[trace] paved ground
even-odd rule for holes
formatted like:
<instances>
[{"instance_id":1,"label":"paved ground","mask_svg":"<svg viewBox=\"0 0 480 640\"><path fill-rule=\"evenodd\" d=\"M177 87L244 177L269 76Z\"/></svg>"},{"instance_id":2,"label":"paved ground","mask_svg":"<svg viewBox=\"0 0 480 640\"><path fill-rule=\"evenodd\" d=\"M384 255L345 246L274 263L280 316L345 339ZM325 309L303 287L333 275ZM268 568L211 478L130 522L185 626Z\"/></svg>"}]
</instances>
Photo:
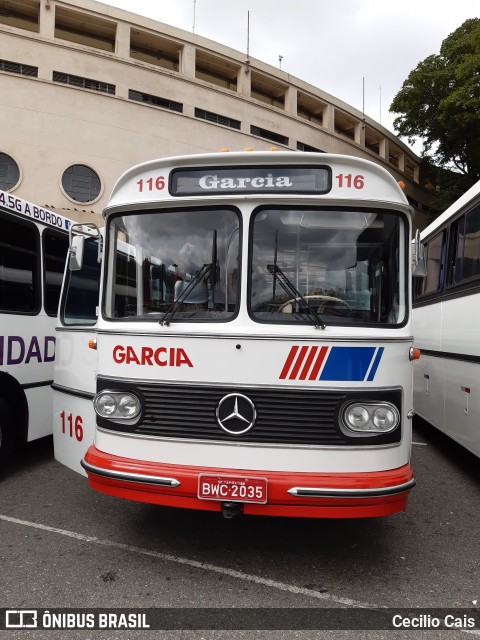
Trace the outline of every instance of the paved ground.
<instances>
[{"instance_id":1,"label":"paved ground","mask_svg":"<svg viewBox=\"0 0 480 640\"><path fill-rule=\"evenodd\" d=\"M420 608L475 608L477 629L480 623L480 461L421 423L416 424L412 459L417 481L406 513L380 519L350 520L309 520L242 517L227 521L217 514L163 508L119 500L90 491L84 478L64 468L53 459L51 438L30 445L18 453L0 481L0 608L106 608L277 607L292 608L292 619L300 619L298 608L358 610L363 607ZM261 638L280 640L284 638L354 638L467 639L469 635L480 637L480 631L314 631L308 629L284 631L0 631L1 638L64 639L186 639ZM184 620L191 619L191 612L185 611Z\"/></svg>"}]
</instances>

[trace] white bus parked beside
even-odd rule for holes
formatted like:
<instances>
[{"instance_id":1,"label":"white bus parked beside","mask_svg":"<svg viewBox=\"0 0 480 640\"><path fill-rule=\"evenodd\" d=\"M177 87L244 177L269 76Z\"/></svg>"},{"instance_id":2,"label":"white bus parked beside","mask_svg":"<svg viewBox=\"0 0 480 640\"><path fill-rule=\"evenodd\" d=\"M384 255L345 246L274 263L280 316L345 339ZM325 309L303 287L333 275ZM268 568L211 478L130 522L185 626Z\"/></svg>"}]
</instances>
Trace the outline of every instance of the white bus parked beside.
<instances>
[{"instance_id":1,"label":"white bus parked beside","mask_svg":"<svg viewBox=\"0 0 480 640\"><path fill-rule=\"evenodd\" d=\"M16 443L34 440L52 433L52 394L50 386L53 381L55 350L55 325L62 280L68 248L69 220L44 208L21 199L7 192L0 191L0 469L4 465Z\"/></svg>"},{"instance_id":2,"label":"white bus parked beside","mask_svg":"<svg viewBox=\"0 0 480 640\"><path fill-rule=\"evenodd\" d=\"M480 201L480 182L478 182L422 232L421 239L424 249L427 276L423 279L414 280L414 332L416 345L421 349L422 357L415 371L415 412L424 419L475 454L480 457Z\"/></svg>"},{"instance_id":3,"label":"white bus parked beside","mask_svg":"<svg viewBox=\"0 0 480 640\"><path fill-rule=\"evenodd\" d=\"M105 213L105 249L98 238L73 236L71 270L67 270L59 320L54 392L54 446L57 459L77 471L85 470L92 488L110 495L162 505L217 511L229 518L237 513L305 517L371 517L402 511L415 481L410 463L413 404L410 266L411 208L395 179L380 166L357 158L324 154L285 152L243 152L180 157L148 162L126 172L117 183Z\"/></svg>"}]
</instances>

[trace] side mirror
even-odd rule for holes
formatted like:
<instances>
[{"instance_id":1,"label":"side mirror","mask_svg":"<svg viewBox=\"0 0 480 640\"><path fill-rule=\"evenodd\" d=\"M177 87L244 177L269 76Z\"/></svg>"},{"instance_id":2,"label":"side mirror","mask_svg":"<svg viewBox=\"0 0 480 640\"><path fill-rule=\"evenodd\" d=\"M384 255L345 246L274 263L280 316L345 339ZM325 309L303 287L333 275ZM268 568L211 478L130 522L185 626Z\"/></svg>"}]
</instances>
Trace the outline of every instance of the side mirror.
<instances>
[{"instance_id":1,"label":"side mirror","mask_svg":"<svg viewBox=\"0 0 480 640\"><path fill-rule=\"evenodd\" d=\"M70 271L81 270L83 265L83 260L85 241L85 236L77 235L72 237L70 245L69 256L69 267Z\"/></svg>"},{"instance_id":2,"label":"side mirror","mask_svg":"<svg viewBox=\"0 0 480 640\"><path fill-rule=\"evenodd\" d=\"M419 230L417 229L413 243L412 250L412 277L425 278L427 274L425 259L424 245L421 243Z\"/></svg>"},{"instance_id":3,"label":"side mirror","mask_svg":"<svg viewBox=\"0 0 480 640\"><path fill-rule=\"evenodd\" d=\"M81 270L83 263L83 259L85 243L85 238L98 237L98 254L97 256L98 262L101 262L103 255L103 240L101 230L93 223L74 223L70 225L69 234L69 269L72 271Z\"/></svg>"}]
</instances>

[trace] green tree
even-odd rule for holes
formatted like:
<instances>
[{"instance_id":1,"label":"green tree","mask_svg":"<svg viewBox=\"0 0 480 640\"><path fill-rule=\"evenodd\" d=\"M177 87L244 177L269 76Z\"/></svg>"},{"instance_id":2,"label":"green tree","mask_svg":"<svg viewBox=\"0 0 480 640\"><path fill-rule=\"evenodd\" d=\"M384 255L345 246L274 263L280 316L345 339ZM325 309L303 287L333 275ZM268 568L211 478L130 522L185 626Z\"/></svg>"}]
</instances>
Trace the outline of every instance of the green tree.
<instances>
[{"instance_id":1,"label":"green tree","mask_svg":"<svg viewBox=\"0 0 480 640\"><path fill-rule=\"evenodd\" d=\"M424 144L421 178L428 179L442 191L442 209L449 200L453 200L480 179L480 19L475 18L467 20L442 42L439 55L430 55L411 72L392 102L390 112L400 115L394 120L394 126L399 136L407 138L411 144L418 137Z\"/></svg>"}]
</instances>

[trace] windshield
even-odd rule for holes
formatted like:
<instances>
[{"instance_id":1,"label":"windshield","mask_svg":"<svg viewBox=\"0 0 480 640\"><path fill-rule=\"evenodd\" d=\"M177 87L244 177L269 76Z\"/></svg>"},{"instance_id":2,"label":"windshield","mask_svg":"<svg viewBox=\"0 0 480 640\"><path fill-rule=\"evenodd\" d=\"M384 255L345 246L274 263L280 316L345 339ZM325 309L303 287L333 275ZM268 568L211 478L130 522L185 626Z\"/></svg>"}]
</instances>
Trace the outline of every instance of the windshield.
<instances>
[{"instance_id":1,"label":"windshield","mask_svg":"<svg viewBox=\"0 0 480 640\"><path fill-rule=\"evenodd\" d=\"M114 217L111 221L109 229L108 264L105 311L106 317L165 321L191 320L220 321L229 320L236 314L238 305L239 241L239 217L234 209L220 208L144 212L138 211Z\"/></svg>"},{"instance_id":2,"label":"windshield","mask_svg":"<svg viewBox=\"0 0 480 640\"><path fill-rule=\"evenodd\" d=\"M251 280L249 284L249 308L251 317L256 321L275 323L313 323L305 307L305 302L312 308L325 324L398 324L406 320L405 226L400 215L384 211L311 208L261 208L254 213L251 237Z\"/></svg>"}]
</instances>

